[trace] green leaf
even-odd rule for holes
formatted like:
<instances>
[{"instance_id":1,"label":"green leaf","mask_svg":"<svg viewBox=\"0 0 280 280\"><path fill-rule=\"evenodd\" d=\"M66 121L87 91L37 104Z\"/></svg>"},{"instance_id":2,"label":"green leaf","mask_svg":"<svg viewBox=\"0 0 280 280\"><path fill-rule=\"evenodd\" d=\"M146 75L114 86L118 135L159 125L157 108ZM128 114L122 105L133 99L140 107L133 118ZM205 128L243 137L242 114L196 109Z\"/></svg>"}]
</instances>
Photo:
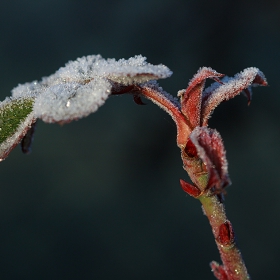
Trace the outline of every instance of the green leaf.
<instances>
[{"instance_id":1,"label":"green leaf","mask_svg":"<svg viewBox=\"0 0 280 280\"><path fill-rule=\"evenodd\" d=\"M22 98L12 99L8 98L4 101L0 103L0 159L4 159L8 154L19 142L29 129L31 125L35 120L33 112L33 107L34 99L29 97L30 98Z\"/></svg>"}]
</instances>

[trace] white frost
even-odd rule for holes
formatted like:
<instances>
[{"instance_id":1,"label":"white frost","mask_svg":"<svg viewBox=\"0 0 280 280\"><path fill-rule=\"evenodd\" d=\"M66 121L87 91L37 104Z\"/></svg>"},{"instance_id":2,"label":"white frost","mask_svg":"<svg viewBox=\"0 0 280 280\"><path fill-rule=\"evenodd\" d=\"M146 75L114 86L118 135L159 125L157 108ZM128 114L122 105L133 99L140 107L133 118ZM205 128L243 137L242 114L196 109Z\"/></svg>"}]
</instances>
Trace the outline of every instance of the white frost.
<instances>
[{"instance_id":1,"label":"white frost","mask_svg":"<svg viewBox=\"0 0 280 280\"><path fill-rule=\"evenodd\" d=\"M165 65L153 65L146 62L146 58L140 55L127 59L129 60L122 59L118 60L112 59L105 59L98 55L91 55L69 62L53 74L48 77L44 77L40 82L36 81L20 85L12 90L12 97L35 97L34 109L35 117L40 118L46 122L58 122L63 123L86 116L95 111L102 105L111 93L112 85L116 83L123 86L142 83L152 80L169 77L172 73Z\"/></svg>"},{"instance_id":2,"label":"white frost","mask_svg":"<svg viewBox=\"0 0 280 280\"><path fill-rule=\"evenodd\" d=\"M53 85L42 92L36 99L34 106L34 112L36 116L46 122L59 122L61 123L87 116L91 113L96 111L105 101L110 93L111 85L107 80L97 78L84 85L74 82L65 83Z\"/></svg>"},{"instance_id":3,"label":"white frost","mask_svg":"<svg viewBox=\"0 0 280 280\"><path fill-rule=\"evenodd\" d=\"M211 114L218 104L219 105L223 100L228 100L234 97L242 92L243 90L247 89L252 96L251 90L251 86L263 85L267 84L263 73L259 69L254 67L250 67L245 69L241 72L237 74L233 77L228 77L226 76L223 78L221 80L223 84L215 83L206 89L203 93L203 97L204 101L202 107L202 118L204 121L204 125L206 124ZM255 82L256 77L262 80Z\"/></svg>"},{"instance_id":4,"label":"white frost","mask_svg":"<svg viewBox=\"0 0 280 280\"><path fill-rule=\"evenodd\" d=\"M109 79L115 82L126 84L140 83L155 79L170 77L172 73L165 65L153 65L146 62L146 58L140 55L127 59L129 60L122 59L118 60L112 59L104 59L99 55L92 55L80 58L75 61L68 62L65 67L60 68L56 73L48 78L44 79L44 82L48 84L50 82L52 83L56 81L62 82L67 81L87 81L97 76L103 78Z\"/></svg>"}]
</instances>

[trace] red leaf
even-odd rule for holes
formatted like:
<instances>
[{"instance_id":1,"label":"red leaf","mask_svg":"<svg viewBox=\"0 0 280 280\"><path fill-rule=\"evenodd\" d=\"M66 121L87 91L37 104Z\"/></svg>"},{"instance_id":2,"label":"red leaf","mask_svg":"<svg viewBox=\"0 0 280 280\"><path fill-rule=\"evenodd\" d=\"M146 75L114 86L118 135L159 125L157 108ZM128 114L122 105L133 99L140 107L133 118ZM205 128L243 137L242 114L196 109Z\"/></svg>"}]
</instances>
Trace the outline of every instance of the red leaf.
<instances>
[{"instance_id":1,"label":"red leaf","mask_svg":"<svg viewBox=\"0 0 280 280\"><path fill-rule=\"evenodd\" d=\"M207 126L208 120L210 116L213 111L222 101L231 99L237 95L244 90L247 96L249 105L251 100L251 91L250 86L258 86L256 85L266 86L267 84L264 74L257 68L253 67L244 70L240 73L237 74L232 78L225 77L222 81L224 83L221 85L215 84L210 87L203 92L202 113L201 126Z\"/></svg>"},{"instance_id":2,"label":"red leaf","mask_svg":"<svg viewBox=\"0 0 280 280\"><path fill-rule=\"evenodd\" d=\"M196 198L197 197L201 194L201 190L197 187L188 183L181 179L180 178L180 183L183 190L184 191L190 195Z\"/></svg>"},{"instance_id":3,"label":"red leaf","mask_svg":"<svg viewBox=\"0 0 280 280\"><path fill-rule=\"evenodd\" d=\"M195 146L190 139L189 139L186 144L185 149L184 147L184 151L189 158L192 158L197 156L197 150Z\"/></svg>"},{"instance_id":4,"label":"red leaf","mask_svg":"<svg viewBox=\"0 0 280 280\"><path fill-rule=\"evenodd\" d=\"M221 137L217 131L215 130L204 127L196 127L190 135L190 139L196 148L198 155L206 166L207 172L209 173L209 177L208 181L207 188L215 187L215 191L219 192L228 185L230 184L230 180L228 175L226 155L225 156L225 151Z\"/></svg>"},{"instance_id":5,"label":"red leaf","mask_svg":"<svg viewBox=\"0 0 280 280\"><path fill-rule=\"evenodd\" d=\"M190 123L193 129L194 127L199 126L201 117L201 104L202 94L205 84L206 78L212 78L217 81L217 77L221 77L225 75L223 75L210 68L202 67L194 76L190 82L188 87L184 94L180 90L181 100L181 109L182 113L186 116Z\"/></svg>"},{"instance_id":6,"label":"red leaf","mask_svg":"<svg viewBox=\"0 0 280 280\"><path fill-rule=\"evenodd\" d=\"M184 116L180 110L180 105L177 99L168 93L164 91L161 87L159 87L157 83L152 81L147 83L136 86L138 92L136 93L140 93L145 97L150 100L168 113L169 113L172 118L175 122L177 127L177 143L179 147L184 147L187 140L191 131L189 124Z\"/></svg>"},{"instance_id":7,"label":"red leaf","mask_svg":"<svg viewBox=\"0 0 280 280\"><path fill-rule=\"evenodd\" d=\"M229 279L223 266L218 264L217 262L213 261L210 264L210 266L215 277L219 280L227 280Z\"/></svg>"}]
</instances>

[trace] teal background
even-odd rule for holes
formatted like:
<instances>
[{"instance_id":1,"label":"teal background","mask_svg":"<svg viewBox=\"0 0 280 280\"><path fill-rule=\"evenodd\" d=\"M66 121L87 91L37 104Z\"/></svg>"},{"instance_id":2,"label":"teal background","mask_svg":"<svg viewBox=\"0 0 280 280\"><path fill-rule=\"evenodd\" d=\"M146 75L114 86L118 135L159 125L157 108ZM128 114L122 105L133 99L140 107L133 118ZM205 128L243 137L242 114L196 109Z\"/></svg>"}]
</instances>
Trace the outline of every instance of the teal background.
<instances>
[{"instance_id":1,"label":"teal background","mask_svg":"<svg viewBox=\"0 0 280 280\"><path fill-rule=\"evenodd\" d=\"M185 195L179 184L179 178L189 179L182 167L179 150L176 146L176 130L172 120L167 114L148 101L146 106L137 106L130 96L112 97L94 115L61 127L38 122L32 154L24 156L18 147L1 163L0 204L0 279L162 279L214 279L208 265L211 260L220 260L207 219L203 216L199 202ZM80 0L0 1L0 66L1 100L10 95L10 90L18 84L40 79L51 74L68 61L84 55L100 53L103 57L128 58L137 54L146 55L150 63L167 65L174 73L172 77L159 83L174 96L177 91L187 86L189 80L200 66L209 66L222 73L232 75L249 66L259 67L265 74L270 86L266 88L255 88L250 108L243 96L222 104L215 111L210 121L210 127L217 128L223 137L229 163L229 171L233 185L228 188L226 199L227 213L236 231L237 239L252 279L277 279L280 254L279 230L279 183L280 179L279 164L279 120L280 4L275 1L212 1L146 0L138 1Z\"/></svg>"}]
</instances>

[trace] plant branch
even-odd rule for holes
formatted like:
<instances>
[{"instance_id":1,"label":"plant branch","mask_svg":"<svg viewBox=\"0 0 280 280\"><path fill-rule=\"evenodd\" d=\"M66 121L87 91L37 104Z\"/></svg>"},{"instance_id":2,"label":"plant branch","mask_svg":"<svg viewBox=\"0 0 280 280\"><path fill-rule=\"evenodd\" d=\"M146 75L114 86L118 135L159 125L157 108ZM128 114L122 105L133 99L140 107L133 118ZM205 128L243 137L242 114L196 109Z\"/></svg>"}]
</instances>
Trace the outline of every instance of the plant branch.
<instances>
[{"instance_id":1,"label":"plant branch","mask_svg":"<svg viewBox=\"0 0 280 280\"><path fill-rule=\"evenodd\" d=\"M200 196L199 199L202 204L205 215L208 217L215 239L223 264L222 266L217 264L216 262L212 262L211 265L213 272L217 279L222 280L241 280L250 279L250 278L240 252L236 245L234 232L231 224L229 220L227 219L223 202L220 201L220 195L214 195L210 189L208 192Z\"/></svg>"}]
</instances>

